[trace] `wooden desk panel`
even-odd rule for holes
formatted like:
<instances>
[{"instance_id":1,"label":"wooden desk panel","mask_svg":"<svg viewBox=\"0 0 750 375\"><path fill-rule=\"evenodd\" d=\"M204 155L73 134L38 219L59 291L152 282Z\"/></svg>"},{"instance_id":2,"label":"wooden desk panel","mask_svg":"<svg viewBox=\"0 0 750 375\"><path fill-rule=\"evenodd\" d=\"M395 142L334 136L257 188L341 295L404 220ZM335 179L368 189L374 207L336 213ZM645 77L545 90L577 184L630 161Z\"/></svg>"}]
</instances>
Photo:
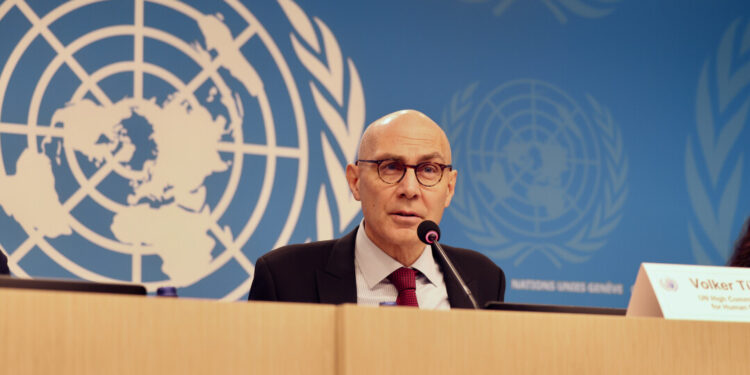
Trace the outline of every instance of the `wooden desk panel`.
<instances>
[{"instance_id":1,"label":"wooden desk panel","mask_svg":"<svg viewBox=\"0 0 750 375\"><path fill-rule=\"evenodd\" d=\"M335 370L335 307L327 305L278 304L268 303L234 303L198 300L0 289L0 373L15 374L213 374L332 374Z\"/></svg>"},{"instance_id":2,"label":"wooden desk panel","mask_svg":"<svg viewBox=\"0 0 750 375\"><path fill-rule=\"evenodd\" d=\"M670 321L653 318L628 318L616 316L461 310L446 312L399 308L370 308L347 305L340 308L337 319L339 347L338 374L414 374L418 373L441 374L731 374L750 374L750 324L684 321Z\"/></svg>"},{"instance_id":3,"label":"wooden desk panel","mask_svg":"<svg viewBox=\"0 0 750 375\"><path fill-rule=\"evenodd\" d=\"M463 310L433 311L393 307L371 308L367 307L270 303L231 303L203 300L177 299L0 289L0 374L399 374L702 374L750 374L750 324L683 321L670 321L653 318Z\"/></svg>"}]
</instances>

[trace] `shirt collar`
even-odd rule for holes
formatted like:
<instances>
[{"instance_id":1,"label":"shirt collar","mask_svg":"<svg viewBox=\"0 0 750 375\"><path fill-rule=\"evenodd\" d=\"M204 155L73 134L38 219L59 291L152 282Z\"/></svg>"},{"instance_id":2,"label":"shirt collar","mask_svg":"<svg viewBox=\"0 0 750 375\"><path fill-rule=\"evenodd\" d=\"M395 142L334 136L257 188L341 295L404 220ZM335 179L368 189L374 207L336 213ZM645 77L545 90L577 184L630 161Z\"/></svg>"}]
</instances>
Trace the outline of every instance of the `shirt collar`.
<instances>
[{"instance_id":1,"label":"shirt collar","mask_svg":"<svg viewBox=\"0 0 750 375\"><path fill-rule=\"evenodd\" d=\"M362 220L358 229L355 242L355 263L360 270L367 284L368 288L372 289L376 285L386 278L394 271L403 265L391 257L374 244L366 234L364 220ZM429 245L425 245L425 249L417 260L412 264L411 268L416 269L426 277L431 283L436 284L437 278L441 276Z\"/></svg>"}]
</instances>

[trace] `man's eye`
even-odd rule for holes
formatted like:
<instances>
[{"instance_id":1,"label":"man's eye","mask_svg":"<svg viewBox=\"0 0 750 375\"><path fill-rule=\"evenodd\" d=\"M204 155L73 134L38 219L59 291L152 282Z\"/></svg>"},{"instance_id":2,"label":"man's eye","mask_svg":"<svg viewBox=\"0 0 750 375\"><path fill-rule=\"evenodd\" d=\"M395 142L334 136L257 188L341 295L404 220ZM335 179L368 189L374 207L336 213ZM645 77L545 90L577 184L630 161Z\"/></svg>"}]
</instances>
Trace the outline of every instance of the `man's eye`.
<instances>
[{"instance_id":1,"label":"man's eye","mask_svg":"<svg viewBox=\"0 0 750 375\"><path fill-rule=\"evenodd\" d=\"M401 171L403 168L402 164L397 162L390 162L388 163L384 163L381 168L384 170L389 171Z\"/></svg>"},{"instance_id":2,"label":"man's eye","mask_svg":"<svg viewBox=\"0 0 750 375\"><path fill-rule=\"evenodd\" d=\"M420 169L422 173L433 174L438 173L439 168L437 165L433 164L425 164L427 165L423 165Z\"/></svg>"}]
</instances>

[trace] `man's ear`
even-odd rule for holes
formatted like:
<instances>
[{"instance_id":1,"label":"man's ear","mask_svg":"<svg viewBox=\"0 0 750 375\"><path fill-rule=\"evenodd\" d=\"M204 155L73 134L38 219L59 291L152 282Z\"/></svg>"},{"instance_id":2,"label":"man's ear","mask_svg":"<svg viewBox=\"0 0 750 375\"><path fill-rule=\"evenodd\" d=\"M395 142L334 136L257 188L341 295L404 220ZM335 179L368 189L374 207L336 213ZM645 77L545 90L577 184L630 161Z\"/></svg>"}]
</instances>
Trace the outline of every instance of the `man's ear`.
<instances>
[{"instance_id":1,"label":"man's ear","mask_svg":"<svg viewBox=\"0 0 750 375\"><path fill-rule=\"evenodd\" d=\"M346 168L346 178L353 196L357 201L360 201L359 187L360 177L359 175L360 171L357 165L352 164L348 164Z\"/></svg>"},{"instance_id":2,"label":"man's ear","mask_svg":"<svg viewBox=\"0 0 750 375\"><path fill-rule=\"evenodd\" d=\"M448 207L449 206L453 196L454 196L455 191L455 187L457 179L457 170L454 169L449 172L447 181L447 194L444 207Z\"/></svg>"}]
</instances>

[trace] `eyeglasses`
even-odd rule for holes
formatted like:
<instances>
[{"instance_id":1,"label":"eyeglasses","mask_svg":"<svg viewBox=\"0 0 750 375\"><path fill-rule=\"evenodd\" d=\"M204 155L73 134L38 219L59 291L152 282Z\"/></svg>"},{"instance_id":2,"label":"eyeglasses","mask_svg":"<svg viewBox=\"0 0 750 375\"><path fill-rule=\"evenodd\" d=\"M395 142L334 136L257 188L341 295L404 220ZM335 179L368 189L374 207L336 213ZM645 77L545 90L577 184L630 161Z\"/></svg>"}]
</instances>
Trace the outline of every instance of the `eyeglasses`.
<instances>
[{"instance_id":1,"label":"eyeglasses","mask_svg":"<svg viewBox=\"0 0 750 375\"><path fill-rule=\"evenodd\" d=\"M439 183L442 178L444 169L452 170L452 165L441 164L434 162L424 162L413 165L406 164L398 160L393 159L373 160L363 160L359 159L355 164L362 163L372 163L377 165L378 175L383 182L390 184L395 184L400 182L405 175L408 168L413 168L418 182L425 187L430 187Z\"/></svg>"}]
</instances>

